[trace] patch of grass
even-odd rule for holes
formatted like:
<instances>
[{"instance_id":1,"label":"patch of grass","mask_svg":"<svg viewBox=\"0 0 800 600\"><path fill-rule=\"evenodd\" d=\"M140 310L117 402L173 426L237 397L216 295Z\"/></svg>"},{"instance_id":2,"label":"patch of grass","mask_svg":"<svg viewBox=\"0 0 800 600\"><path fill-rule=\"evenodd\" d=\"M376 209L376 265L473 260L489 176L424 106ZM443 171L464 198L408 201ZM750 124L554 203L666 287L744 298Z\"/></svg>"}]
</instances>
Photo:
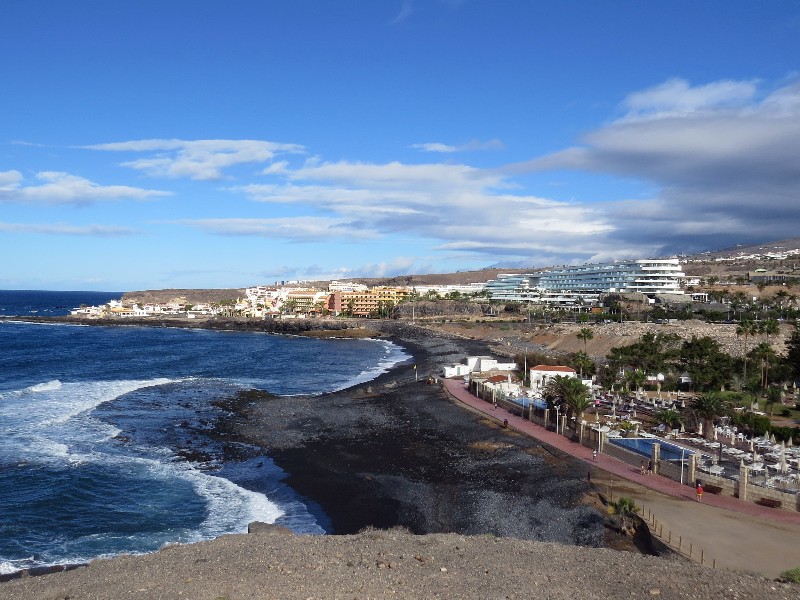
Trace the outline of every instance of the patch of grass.
<instances>
[{"instance_id":1,"label":"patch of grass","mask_svg":"<svg viewBox=\"0 0 800 600\"><path fill-rule=\"evenodd\" d=\"M800 567L796 567L785 571L780 574L780 579L793 583L800 583Z\"/></svg>"}]
</instances>

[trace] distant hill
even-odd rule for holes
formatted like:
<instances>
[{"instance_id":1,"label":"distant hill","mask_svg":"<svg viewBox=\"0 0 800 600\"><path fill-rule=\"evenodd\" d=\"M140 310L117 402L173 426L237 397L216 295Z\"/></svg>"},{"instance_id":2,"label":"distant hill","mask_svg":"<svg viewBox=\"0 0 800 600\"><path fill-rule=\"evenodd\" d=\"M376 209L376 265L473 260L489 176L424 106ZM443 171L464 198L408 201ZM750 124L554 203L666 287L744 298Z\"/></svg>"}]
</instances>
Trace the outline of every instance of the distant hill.
<instances>
[{"instance_id":1,"label":"distant hill","mask_svg":"<svg viewBox=\"0 0 800 600\"><path fill-rule=\"evenodd\" d=\"M716 276L722 279L729 279L740 276L746 276L748 272L761 268L769 270L800 274L800 238L793 238L754 245L745 246L741 245L716 251L712 251L680 257L687 261L683 268L687 275L700 276Z\"/></svg>"},{"instance_id":2,"label":"distant hill","mask_svg":"<svg viewBox=\"0 0 800 600\"><path fill-rule=\"evenodd\" d=\"M459 271L452 273L403 275L391 277L373 278L365 278L353 277L345 280L372 286L456 285L465 285L471 283L482 283L496 278L499 273L527 273L540 269L498 268L487 268L482 270L466 271ZM328 281L321 281L312 283L327 285Z\"/></svg>"},{"instance_id":3,"label":"distant hill","mask_svg":"<svg viewBox=\"0 0 800 600\"><path fill-rule=\"evenodd\" d=\"M150 303L154 304L178 301L193 304L219 302L227 300L234 300L245 297L245 288L236 288L234 289L175 289L132 291L124 293L122 301L128 304L137 303L141 305Z\"/></svg>"},{"instance_id":4,"label":"distant hill","mask_svg":"<svg viewBox=\"0 0 800 600\"><path fill-rule=\"evenodd\" d=\"M749 256L762 256L773 253L787 252L793 250L800 250L800 238L792 238L781 240L752 245L739 245L719 250L688 255L683 258L690 260L714 260L724 258L730 259Z\"/></svg>"}]
</instances>

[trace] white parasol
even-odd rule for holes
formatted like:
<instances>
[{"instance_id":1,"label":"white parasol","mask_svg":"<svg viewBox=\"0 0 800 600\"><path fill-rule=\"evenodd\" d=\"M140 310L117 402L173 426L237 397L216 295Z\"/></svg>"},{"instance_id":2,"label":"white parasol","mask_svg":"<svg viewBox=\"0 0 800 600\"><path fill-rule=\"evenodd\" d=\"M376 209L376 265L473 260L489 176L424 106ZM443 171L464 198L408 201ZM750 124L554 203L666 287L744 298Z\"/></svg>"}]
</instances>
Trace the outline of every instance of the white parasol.
<instances>
[{"instance_id":1,"label":"white parasol","mask_svg":"<svg viewBox=\"0 0 800 600\"><path fill-rule=\"evenodd\" d=\"M781 441L781 449L779 463L779 469L781 473L788 473L788 465L786 459L786 447L785 442Z\"/></svg>"}]
</instances>

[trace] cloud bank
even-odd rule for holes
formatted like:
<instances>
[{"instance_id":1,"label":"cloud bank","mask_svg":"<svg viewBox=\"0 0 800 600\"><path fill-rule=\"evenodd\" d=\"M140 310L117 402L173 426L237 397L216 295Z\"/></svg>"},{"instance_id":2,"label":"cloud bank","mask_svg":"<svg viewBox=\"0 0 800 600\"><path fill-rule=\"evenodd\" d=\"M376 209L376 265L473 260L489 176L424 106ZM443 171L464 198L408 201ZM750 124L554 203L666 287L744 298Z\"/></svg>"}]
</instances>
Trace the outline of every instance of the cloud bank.
<instances>
[{"instance_id":1,"label":"cloud bank","mask_svg":"<svg viewBox=\"0 0 800 600\"><path fill-rule=\"evenodd\" d=\"M693 87L683 80L671 80L653 88L630 94L621 104L625 114L608 125L584 135L581 145L506 168L508 174L565 169L606 174L648 182L656 186L658 193L646 200L621 199L598 207L617 231L613 237L637 247L651 246L663 253L720 247L797 236L799 219L797 209L800 193L800 85L796 82L760 96L756 82L724 81Z\"/></svg>"},{"instance_id":2,"label":"cloud bank","mask_svg":"<svg viewBox=\"0 0 800 600\"><path fill-rule=\"evenodd\" d=\"M139 170L152 177L162 177L175 178L187 177L196 180L218 180L224 178L223 170L237 165L270 162L277 154L292 154L304 152L303 146L293 144L284 144L266 141L252 140L194 140L190 141L174 139L147 139L131 141L91 145L84 148L95 150L135 153L149 153L149 157L123 162L123 166Z\"/></svg>"},{"instance_id":3,"label":"cloud bank","mask_svg":"<svg viewBox=\"0 0 800 600\"><path fill-rule=\"evenodd\" d=\"M43 183L36 185L23 185L24 177L18 170L0 172L0 202L88 205L106 201L123 200L145 200L157 197L170 196L170 192L152 190L120 185L103 186L81 177L62 172L40 172L36 174L36 179Z\"/></svg>"}]
</instances>

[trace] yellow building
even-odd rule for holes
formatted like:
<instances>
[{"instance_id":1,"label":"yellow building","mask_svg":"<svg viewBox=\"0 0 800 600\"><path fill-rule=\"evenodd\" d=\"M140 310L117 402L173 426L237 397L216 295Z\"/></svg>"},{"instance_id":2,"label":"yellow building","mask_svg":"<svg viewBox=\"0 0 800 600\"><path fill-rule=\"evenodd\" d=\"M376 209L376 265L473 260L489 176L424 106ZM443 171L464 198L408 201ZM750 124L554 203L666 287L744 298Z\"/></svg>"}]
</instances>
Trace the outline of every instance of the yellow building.
<instances>
[{"instance_id":1,"label":"yellow building","mask_svg":"<svg viewBox=\"0 0 800 600\"><path fill-rule=\"evenodd\" d=\"M384 287L373 287L371 290L363 291L332 292L328 299L328 308L333 314L338 315L342 314L357 317L372 317L391 316L392 309L409 296L410 291L404 288Z\"/></svg>"}]
</instances>

